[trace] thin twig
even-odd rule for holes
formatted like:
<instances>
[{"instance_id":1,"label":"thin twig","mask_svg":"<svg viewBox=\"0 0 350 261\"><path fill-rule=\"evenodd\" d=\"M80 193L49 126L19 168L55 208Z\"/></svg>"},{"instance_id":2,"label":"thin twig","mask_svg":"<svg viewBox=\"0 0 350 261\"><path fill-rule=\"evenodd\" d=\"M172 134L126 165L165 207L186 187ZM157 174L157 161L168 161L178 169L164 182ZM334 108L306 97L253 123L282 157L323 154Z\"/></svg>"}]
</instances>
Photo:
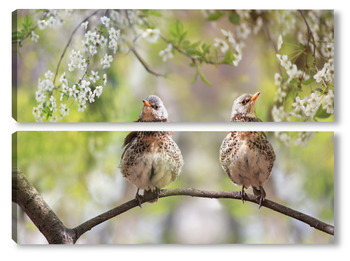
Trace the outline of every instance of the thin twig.
<instances>
[{"instance_id":1,"label":"thin twig","mask_svg":"<svg viewBox=\"0 0 350 261\"><path fill-rule=\"evenodd\" d=\"M311 29L304 15L302 10L298 10L298 11L301 15L306 25L308 33L308 43L309 43L311 37L313 48L312 54L313 58L313 64L317 72L319 72L319 70L316 63L316 43ZM327 88L329 88L324 80L322 76L321 79L321 80L326 89ZM309 44L308 44L308 48L309 48Z\"/></svg>"},{"instance_id":2,"label":"thin twig","mask_svg":"<svg viewBox=\"0 0 350 261\"><path fill-rule=\"evenodd\" d=\"M140 55L136 50L134 47L130 46L129 47L131 51L143 66L146 70L148 72L158 77L161 76L159 77L164 77L167 75L160 73L159 73L153 70L147 63Z\"/></svg>"}]
</instances>

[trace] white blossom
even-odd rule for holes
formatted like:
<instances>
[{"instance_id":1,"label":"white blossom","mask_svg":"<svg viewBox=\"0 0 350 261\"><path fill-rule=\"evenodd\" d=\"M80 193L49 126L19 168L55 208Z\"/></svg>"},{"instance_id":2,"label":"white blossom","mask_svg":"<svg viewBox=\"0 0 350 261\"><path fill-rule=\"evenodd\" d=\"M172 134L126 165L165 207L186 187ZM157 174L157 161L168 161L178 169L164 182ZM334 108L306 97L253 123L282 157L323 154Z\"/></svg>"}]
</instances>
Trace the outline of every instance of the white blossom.
<instances>
[{"instance_id":1,"label":"white blossom","mask_svg":"<svg viewBox=\"0 0 350 261\"><path fill-rule=\"evenodd\" d=\"M280 86L282 82L282 77L279 73L275 73L274 77L275 81L275 85L278 86Z\"/></svg>"},{"instance_id":2,"label":"white blossom","mask_svg":"<svg viewBox=\"0 0 350 261\"><path fill-rule=\"evenodd\" d=\"M35 34L33 30L31 32L31 40L36 43L38 41L39 37L39 35Z\"/></svg>"},{"instance_id":3,"label":"white blossom","mask_svg":"<svg viewBox=\"0 0 350 261\"><path fill-rule=\"evenodd\" d=\"M233 36L232 32L221 29L222 34L224 35L226 40L232 44L236 44L236 42Z\"/></svg>"},{"instance_id":4,"label":"white blossom","mask_svg":"<svg viewBox=\"0 0 350 261\"><path fill-rule=\"evenodd\" d=\"M46 20L40 20L39 19L38 24L39 29L43 30L44 29L48 26L46 25L48 25Z\"/></svg>"},{"instance_id":5,"label":"white blossom","mask_svg":"<svg viewBox=\"0 0 350 261\"><path fill-rule=\"evenodd\" d=\"M143 32L142 37L147 41L151 43L155 43L158 40L160 33L159 29L155 28L153 29L149 28L147 29Z\"/></svg>"},{"instance_id":6,"label":"white blossom","mask_svg":"<svg viewBox=\"0 0 350 261\"><path fill-rule=\"evenodd\" d=\"M85 103L79 103L78 106L78 111L83 112L84 112L84 111L86 108L87 107Z\"/></svg>"},{"instance_id":7,"label":"white blossom","mask_svg":"<svg viewBox=\"0 0 350 261\"><path fill-rule=\"evenodd\" d=\"M300 146L306 146L309 140L314 137L314 133L312 132L300 132L299 134L298 132L298 137L294 142L295 145Z\"/></svg>"},{"instance_id":8,"label":"white blossom","mask_svg":"<svg viewBox=\"0 0 350 261\"><path fill-rule=\"evenodd\" d=\"M81 24L82 28L86 30L89 22L87 21L85 22L84 22Z\"/></svg>"},{"instance_id":9,"label":"white blossom","mask_svg":"<svg viewBox=\"0 0 350 261\"><path fill-rule=\"evenodd\" d=\"M277 108L276 105L274 105L272 111L272 116L275 122L279 122L283 121L283 120L286 116L286 112L284 110L283 106L281 106Z\"/></svg>"},{"instance_id":10,"label":"white blossom","mask_svg":"<svg viewBox=\"0 0 350 261\"><path fill-rule=\"evenodd\" d=\"M277 50L280 50L282 46L283 42L282 35L279 35L278 40L277 46Z\"/></svg>"},{"instance_id":11,"label":"white blossom","mask_svg":"<svg viewBox=\"0 0 350 261\"><path fill-rule=\"evenodd\" d=\"M287 133L281 132L283 133L279 132L275 135L285 144L285 146L289 147L291 144L291 138Z\"/></svg>"},{"instance_id":12,"label":"white blossom","mask_svg":"<svg viewBox=\"0 0 350 261\"><path fill-rule=\"evenodd\" d=\"M308 99L308 103L313 107L318 107L320 103L319 104L320 98L317 93L313 93L315 92L311 93Z\"/></svg>"},{"instance_id":13,"label":"white blossom","mask_svg":"<svg viewBox=\"0 0 350 261\"><path fill-rule=\"evenodd\" d=\"M77 85L74 85L70 88L69 88L68 92L70 97L77 98L78 94L79 94L79 90L77 89Z\"/></svg>"},{"instance_id":14,"label":"white blossom","mask_svg":"<svg viewBox=\"0 0 350 261\"><path fill-rule=\"evenodd\" d=\"M66 116L69 115L69 109L66 104L61 103L60 107L61 119Z\"/></svg>"},{"instance_id":15,"label":"white blossom","mask_svg":"<svg viewBox=\"0 0 350 261\"><path fill-rule=\"evenodd\" d=\"M172 45L170 42L167 47L168 48L164 48L166 49L160 51L159 54L160 57L161 55L163 62L164 62L168 60L168 59L172 59L173 58L172 49Z\"/></svg>"},{"instance_id":16,"label":"white blossom","mask_svg":"<svg viewBox=\"0 0 350 261\"><path fill-rule=\"evenodd\" d=\"M118 39L120 35L120 30L118 29L117 31L116 29L112 27L112 29L111 27L108 31L109 33L109 38L112 39Z\"/></svg>"},{"instance_id":17,"label":"white blossom","mask_svg":"<svg viewBox=\"0 0 350 261\"><path fill-rule=\"evenodd\" d=\"M51 79L53 76L53 74L49 69L44 75L46 79Z\"/></svg>"},{"instance_id":18,"label":"white blossom","mask_svg":"<svg viewBox=\"0 0 350 261\"><path fill-rule=\"evenodd\" d=\"M94 91L94 92L97 97L100 97L101 93L102 95L103 87L101 86L97 86Z\"/></svg>"},{"instance_id":19,"label":"white blossom","mask_svg":"<svg viewBox=\"0 0 350 261\"><path fill-rule=\"evenodd\" d=\"M63 85L68 86L68 81L66 77L65 72L64 72L59 79L59 80Z\"/></svg>"},{"instance_id":20,"label":"white blossom","mask_svg":"<svg viewBox=\"0 0 350 261\"><path fill-rule=\"evenodd\" d=\"M321 82L321 81L325 75L326 69L324 66L321 71L320 69L313 77L316 81L317 82Z\"/></svg>"},{"instance_id":21,"label":"white blossom","mask_svg":"<svg viewBox=\"0 0 350 261\"><path fill-rule=\"evenodd\" d=\"M107 74L103 74L103 82L105 86L107 83Z\"/></svg>"},{"instance_id":22,"label":"white blossom","mask_svg":"<svg viewBox=\"0 0 350 261\"><path fill-rule=\"evenodd\" d=\"M332 90L329 90L327 94L328 95L325 95L321 103L323 108L325 109L327 113L332 114L334 113L334 108L333 104L334 100L334 94Z\"/></svg>"},{"instance_id":23,"label":"white blossom","mask_svg":"<svg viewBox=\"0 0 350 261\"><path fill-rule=\"evenodd\" d=\"M100 45L105 46L107 43L107 38L105 38L105 37L101 35L100 38Z\"/></svg>"},{"instance_id":24,"label":"white blossom","mask_svg":"<svg viewBox=\"0 0 350 261\"><path fill-rule=\"evenodd\" d=\"M102 18L101 16L101 21L103 25L105 25L108 29L109 26L110 18L109 18L105 16L103 16Z\"/></svg>"},{"instance_id":25,"label":"white blossom","mask_svg":"<svg viewBox=\"0 0 350 261\"><path fill-rule=\"evenodd\" d=\"M91 103L95 102L95 98L94 100L96 94L97 93L93 92L90 91L88 95L88 99L90 103Z\"/></svg>"},{"instance_id":26,"label":"white blossom","mask_svg":"<svg viewBox=\"0 0 350 261\"><path fill-rule=\"evenodd\" d=\"M97 79L98 81L100 77L99 76L97 70L96 72L92 70L90 75L89 78L93 83L96 83Z\"/></svg>"},{"instance_id":27,"label":"white blossom","mask_svg":"<svg viewBox=\"0 0 350 261\"><path fill-rule=\"evenodd\" d=\"M215 40L214 47L219 47L221 52L225 54L229 48L228 43L227 45L226 41L223 40L218 38L216 38L215 37L214 42Z\"/></svg>"},{"instance_id":28,"label":"white blossom","mask_svg":"<svg viewBox=\"0 0 350 261\"><path fill-rule=\"evenodd\" d=\"M113 59L112 55L105 54L105 55L101 60L101 64L103 68L103 69L108 68L110 67L110 63L114 60Z\"/></svg>"},{"instance_id":29,"label":"white blossom","mask_svg":"<svg viewBox=\"0 0 350 261\"><path fill-rule=\"evenodd\" d=\"M70 57L70 63L68 65L68 69L69 71L73 71L77 68L83 69L84 70L86 66L86 63L84 58L81 54L79 50L75 50L73 49L71 54Z\"/></svg>"},{"instance_id":30,"label":"white blossom","mask_svg":"<svg viewBox=\"0 0 350 261\"><path fill-rule=\"evenodd\" d=\"M293 106L296 113L303 112L305 109L305 105L304 107L305 100L301 100L299 96L297 96L294 103L291 105Z\"/></svg>"},{"instance_id":31,"label":"white blossom","mask_svg":"<svg viewBox=\"0 0 350 261\"><path fill-rule=\"evenodd\" d=\"M54 28L56 26L57 22L55 18L56 17L51 16L50 17L47 21L47 25L51 28Z\"/></svg>"},{"instance_id":32,"label":"white blossom","mask_svg":"<svg viewBox=\"0 0 350 261\"><path fill-rule=\"evenodd\" d=\"M250 35L251 31L251 30L247 23L241 23L239 27L238 26L238 30L237 32L238 38L243 39L243 40L247 38Z\"/></svg>"}]
</instances>

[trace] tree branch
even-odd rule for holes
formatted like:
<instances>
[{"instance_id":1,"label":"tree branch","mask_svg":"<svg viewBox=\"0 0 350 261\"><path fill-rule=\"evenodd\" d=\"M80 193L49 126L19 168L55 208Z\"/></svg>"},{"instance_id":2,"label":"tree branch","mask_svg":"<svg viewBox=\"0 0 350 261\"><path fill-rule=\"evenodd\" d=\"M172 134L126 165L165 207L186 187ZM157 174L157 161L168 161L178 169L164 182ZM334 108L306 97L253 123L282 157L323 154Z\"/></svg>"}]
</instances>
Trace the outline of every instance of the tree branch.
<instances>
[{"instance_id":1,"label":"tree branch","mask_svg":"<svg viewBox=\"0 0 350 261\"><path fill-rule=\"evenodd\" d=\"M129 45L130 50L135 56L143 66L146 70L148 72L158 77L158 76L165 77L165 74L159 73L153 70L147 63L140 55L136 50L135 48Z\"/></svg>"},{"instance_id":2,"label":"tree branch","mask_svg":"<svg viewBox=\"0 0 350 261\"><path fill-rule=\"evenodd\" d=\"M265 199L261 205L265 207L290 217L294 218L330 235L334 235L334 227L308 215L302 213L269 200ZM224 198L241 200L241 195L239 191L208 191L191 188L181 188L177 189L161 190L158 198L163 198L171 196L186 196L206 198ZM127 202L117 207L95 217L74 228L78 237L94 227L95 226L103 222L121 214L135 207L139 206L139 201L135 199ZM147 194L141 198L141 204L151 201L156 200L156 195ZM259 200L257 200L256 196L246 193L245 200L259 205Z\"/></svg>"},{"instance_id":3,"label":"tree branch","mask_svg":"<svg viewBox=\"0 0 350 261\"><path fill-rule=\"evenodd\" d=\"M63 224L32 185L29 182L22 173L16 170L13 174L12 180L13 184L12 188L13 202L17 203L24 211L38 228L45 236L49 243L71 244L76 242L82 235L96 226L133 208L139 206L139 202L136 198L105 212L81 224L74 228L66 228ZM317 219L305 214L279 204L270 200L265 199L262 203L262 206L298 220L307 224L314 228L334 236L334 226L325 223ZM208 191L191 188L179 188L175 189L161 190L159 194L159 199L174 196L186 196L206 198L224 198L241 200L240 192L236 191ZM148 193L140 198L140 204L147 202L157 200L157 195ZM245 200L259 205L259 202L254 195L246 194Z\"/></svg>"},{"instance_id":4,"label":"tree branch","mask_svg":"<svg viewBox=\"0 0 350 261\"><path fill-rule=\"evenodd\" d=\"M26 178L23 173L17 170L12 170L12 201L18 204L28 216L39 230L45 237L50 244L73 244L73 238L72 231L66 228L61 221L52 210L33 186Z\"/></svg>"}]
</instances>

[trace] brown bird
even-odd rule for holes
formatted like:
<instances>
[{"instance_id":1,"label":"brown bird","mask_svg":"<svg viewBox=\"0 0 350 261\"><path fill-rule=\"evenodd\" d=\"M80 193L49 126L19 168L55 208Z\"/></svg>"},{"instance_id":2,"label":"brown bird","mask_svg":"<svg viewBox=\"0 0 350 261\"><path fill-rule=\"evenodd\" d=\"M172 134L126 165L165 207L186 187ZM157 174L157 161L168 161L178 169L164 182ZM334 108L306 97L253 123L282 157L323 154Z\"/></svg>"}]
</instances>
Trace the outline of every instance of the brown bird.
<instances>
[{"instance_id":1,"label":"brown bird","mask_svg":"<svg viewBox=\"0 0 350 261\"><path fill-rule=\"evenodd\" d=\"M266 196L266 193L263 187L263 185L269 178L275 159L275 154L272 146L267 139L266 135L262 132L248 131L230 131L225 137L220 148L220 162L225 172L236 185L242 185L241 194L242 201L244 202L245 193L244 189L252 186L254 195L256 196L259 201L259 209ZM231 122L262 122L255 114L255 102L260 94L259 92L253 95L244 94L237 98L233 104L231 116Z\"/></svg>"},{"instance_id":2,"label":"brown bird","mask_svg":"<svg viewBox=\"0 0 350 261\"><path fill-rule=\"evenodd\" d=\"M123 175L129 182L137 187L136 198L141 206L139 191L141 189L145 190L145 193L152 192L159 196L160 189L166 186L175 180L180 174L183 164L183 160L181 152L177 144L171 138L173 132L161 131L133 131L126 136L123 146L125 149L121 157L120 169ZM160 98L154 95L151 95L143 100L144 105L141 112L138 122L167 122L168 118L168 113L163 103Z\"/></svg>"}]
</instances>

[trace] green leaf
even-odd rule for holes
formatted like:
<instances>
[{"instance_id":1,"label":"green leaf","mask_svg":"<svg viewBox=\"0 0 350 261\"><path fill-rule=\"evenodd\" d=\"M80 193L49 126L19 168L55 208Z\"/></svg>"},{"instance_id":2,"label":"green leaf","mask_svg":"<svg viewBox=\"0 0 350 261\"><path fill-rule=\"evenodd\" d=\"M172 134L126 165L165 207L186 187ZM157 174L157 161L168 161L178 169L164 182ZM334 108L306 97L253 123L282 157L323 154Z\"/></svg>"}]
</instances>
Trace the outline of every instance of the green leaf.
<instances>
[{"instance_id":1,"label":"green leaf","mask_svg":"<svg viewBox=\"0 0 350 261\"><path fill-rule=\"evenodd\" d=\"M207 20L210 21L215 21L219 19L223 16L224 16L224 13L219 11L214 12L216 13L212 13L208 15Z\"/></svg>"},{"instance_id":2,"label":"green leaf","mask_svg":"<svg viewBox=\"0 0 350 261\"><path fill-rule=\"evenodd\" d=\"M181 42L184 40L187 33L188 32L185 32L181 34L178 40L178 45L181 45Z\"/></svg>"},{"instance_id":3,"label":"green leaf","mask_svg":"<svg viewBox=\"0 0 350 261\"><path fill-rule=\"evenodd\" d=\"M236 25L240 24L240 16L236 13L235 12L233 13L229 16L229 20L232 24Z\"/></svg>"},{"instance_id":4,"label":"green leaf","mask_svg":"<svg viewBox=\"0 0 350 261\"><path fill-rule=\"evenodd\" d=\"M185 50L187 52L185 53L189 55L193 56L191 55L196 55L202 57L202 53L200 51L193 48L189 48Z\"/></svg>"},{"instance_id":5,"label":"green leaf","mask_svg":"<svg viewBox=\"0 0 350 261\"><path fill-rule=\"evenodd\" d=\"M224 59L219 63L223 64L227 64L232 65L232 63L234 60L235 59L234 54L232 50L228 50L225 54L225 55Z\"/></svg>"},{"instance_id":6,"label":"green leaf","mask_svg":"<svg viewBox=\"0 0 350 261\"><path fill-rule=\"evenodd\" d=\"M202 80L206 85L211 86L211 84L205 77L203 73L199 70L197 70L197 71L200 76Z\"/></svg>"},{"instance_id":7,"label":"green leaf","mask_svg":"<svg viewBox=\"0 0 350 261\"><path fill-rule=\"evenodd\" d=\"M203 54L205 54L209 53L209 51L211 46L209 44L203 43L201 47L202 48Z\"/></svg>"},{"instance_id":8,"label":"green leaf","mask_svg":"<svg viewBox=\"0 0 350 261\"><path fill-rule=\"evenodd\" d=\"M183 40L184 40L187 33L184 30L183 24L179 21L177 20L174 25L170 26L169 28L169 32L172 36L176 38L175 41L176 43L177 41L177 45L180 45Z\"/></svg>"},{"instance_id":9,"label":"green leaf","mask_svg":"<svg viewBox=\"0 0 350 261\"><path fill-rule=\"evenodd\" d=\"M196 82L198 74L198 71L193 78L192 77L191 82L192 84Z\"/></svg>"},{"instance_id":10,"label":"green leaf","mask_svg":"<svg viewBox=\"0 0 350 261\"><path fill-rule=\"evenodd\" d=\"M30 25L31 27L32 22L29 16L27 14L24 19L23 27L27 30L29 30Z\"/></svg>"},{"instance_id":11,"label":"green leaf","mask_svg":"<svg viewBox=\"0 0 350 261\"><path fill-rule=\"evenodd\" d=\"M311 78L302 82L302 85L308 85L315 82L315 79L313 78Z\"/></svg>"},{"instance_id":12,"label":"green leaf","mask_svg":"<svg viewBox=\"0 0 350 261\"><path fill-rule=\"evenodd\" d=\"M175 24L175 30L176 28L177 35L181 35L183 32L183 25L178 19Z\"/></svg>"},{"instance_id":13,"label":"green leaf","mask_svg":"<svg viewBox=\"0 0 350 261\"><path fill-rule=\"evenodd\" d=\"M182 45L185 49L190 47L191 44L189 40L184 40L182 43Z\"/></svg>"},{"instance_id":14,"label":"green leaf","mask_svg":"<svg viewBox=\"0 0 350 261\"><path fill-rule=\"evenodd\" d=\"M323 109L322 105L320 105L315 115L315 117L320 118L327 118L331 115L324 109Z\"/></svg>"}]
</instances>

